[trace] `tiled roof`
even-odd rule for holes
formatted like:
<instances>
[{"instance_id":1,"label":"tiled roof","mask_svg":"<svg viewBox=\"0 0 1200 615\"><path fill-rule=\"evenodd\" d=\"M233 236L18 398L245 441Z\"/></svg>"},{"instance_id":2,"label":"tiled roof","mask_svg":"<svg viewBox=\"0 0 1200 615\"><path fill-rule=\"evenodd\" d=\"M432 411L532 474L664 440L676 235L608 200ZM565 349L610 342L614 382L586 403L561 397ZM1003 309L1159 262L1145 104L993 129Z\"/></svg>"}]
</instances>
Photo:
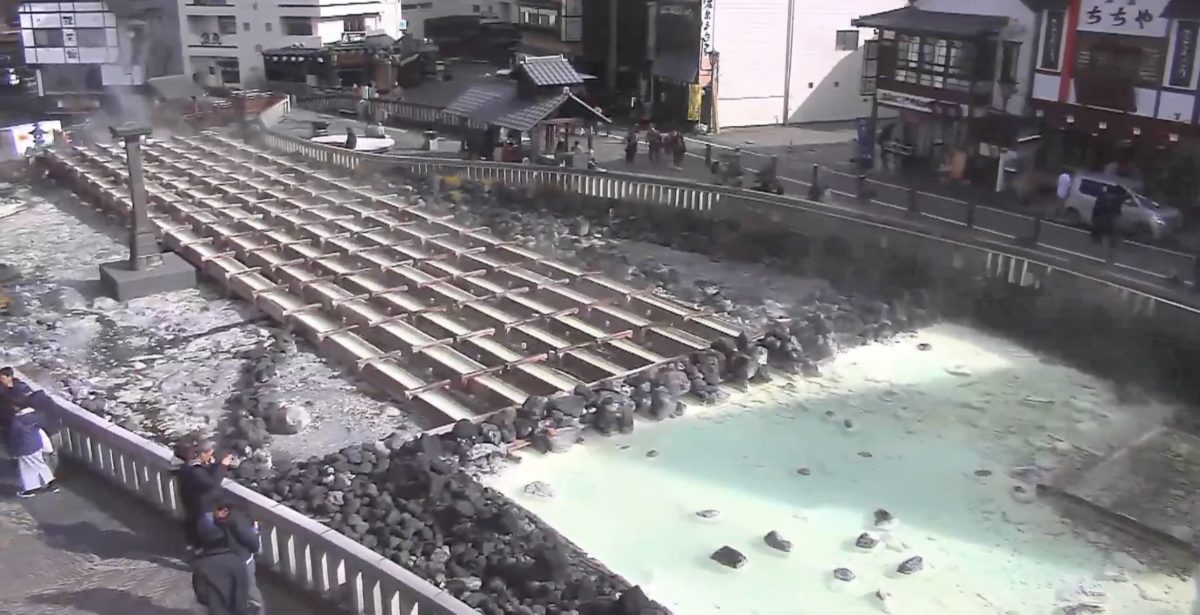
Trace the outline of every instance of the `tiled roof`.
<instances>
[{"instance_id":1,"label":"tiled roof","mask_svg":"<svg viewBox=\"0 0 1200 615\"><path fill-rule=\"evenodd\" d=\"M449 104L445 110L447 114L522 132L531 130L540 122L551 116L568 100L573 100L595 115L600 121L610 121L567 91L541 96L533 100L520 98L516 84L511 82L478 83L468 88Z\"/></svg>"},{"instance_id":2,"label":"tiled roof","mask_svg":"<svg viewBox=\"0 0 1200 615\"><path fill-rule=\"evenodd\" d=\"M539 87L550 86L569 86L582 84L584 81L582 77L563 56L546 56L542 57L527 58L520 66L532 84Z\"/></svg>"},{"instance_id":3,"label":"tiled roof","mask_svg":"<svg viewBox=\"0 0 1200 615\"><path fill-rule=\"evenodd\" d=\"M929 34L963 38L970 38L997 33L1008 24L1008 17L943 12L922 10L913 6L909 6L880 13L860 17L851 21L852 25L862 28L874 28L897 31L903 33Z\"/></svg>"}]
</instances>

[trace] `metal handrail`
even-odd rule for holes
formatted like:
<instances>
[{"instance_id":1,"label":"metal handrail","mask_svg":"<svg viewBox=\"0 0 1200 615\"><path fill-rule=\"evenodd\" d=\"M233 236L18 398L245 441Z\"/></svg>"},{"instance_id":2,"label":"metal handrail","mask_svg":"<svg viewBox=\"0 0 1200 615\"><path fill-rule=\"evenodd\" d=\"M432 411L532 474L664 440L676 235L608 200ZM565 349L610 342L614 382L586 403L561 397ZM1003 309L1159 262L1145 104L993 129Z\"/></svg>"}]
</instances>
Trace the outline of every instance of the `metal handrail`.
<instances>
[{"instance_id":1,"label":"metal handrail","mask_svg":"<svg viewBox=\"0 0 1200 615\"><path fill-rule=\"evenodd\" d=\"M1168 294L1175 288L1188 285L1200 265L1198 257L1129 241L1114 250L1094 244L1086 231L990 207L957 205L930 211L898 210L894 207L852 207L673 178L624 172L456 159L419 155L368 154L327 146L269 130L265 131L269 146L353 170L363 164L403 166L416 173L452 173L473 179L548 185L594 197L662 202L703 212L722 208L721 201L742 202L751 201L765 206L784 207L799 206L829 213L861 217L896 227L918 229L922 220L942 222L951 229L965 229L986 235L974 237L975 241L993 241L1054 261L1080 259L1099 266L1112 265L1112 273L1127 281L1131 275L1156 294ZM299 99L298 105L311 107L315 100L350 98L340 96ZM430 110L438 108L404 103Z\"/></svg>"}]
</instances>

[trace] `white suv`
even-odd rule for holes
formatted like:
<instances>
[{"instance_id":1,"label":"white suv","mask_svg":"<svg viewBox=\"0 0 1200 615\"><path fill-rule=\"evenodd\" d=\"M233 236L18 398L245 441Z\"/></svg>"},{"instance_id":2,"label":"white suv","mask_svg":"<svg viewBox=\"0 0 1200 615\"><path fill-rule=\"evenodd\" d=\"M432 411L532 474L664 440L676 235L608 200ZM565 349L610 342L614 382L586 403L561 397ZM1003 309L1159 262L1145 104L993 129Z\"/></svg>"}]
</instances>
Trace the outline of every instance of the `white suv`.
<instances>
[{"instance_id":1,"label":"white suv","mask_svg":"<svg viewBox=\"0 0 1200 615\"><path fill-rule=\"evenodd\" d=\"M1142 240L1159 240L1171 235L1181 225L1181 216L1178 209L1162 206L1142 194L1141 185L1136 180L1098 173L1080 172L1073 174L1070 193L1065 202L1063 214L1069 224L1091 226L1095 199L1113 185L1125 195L1122 211L1118 224L1119 231Z\"/></svg>"}]
</instances>

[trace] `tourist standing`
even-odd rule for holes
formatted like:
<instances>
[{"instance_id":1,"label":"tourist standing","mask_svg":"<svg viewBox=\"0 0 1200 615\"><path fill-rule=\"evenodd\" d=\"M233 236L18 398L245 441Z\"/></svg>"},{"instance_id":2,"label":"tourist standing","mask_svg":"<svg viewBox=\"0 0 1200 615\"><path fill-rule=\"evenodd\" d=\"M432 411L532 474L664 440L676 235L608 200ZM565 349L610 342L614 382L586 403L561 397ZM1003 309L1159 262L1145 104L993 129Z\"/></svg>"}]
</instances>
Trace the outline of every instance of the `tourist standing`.
<instances>
[{"instance_id":1,"label":"tourist standing","mask_svg":"<svg viewBox=\"0 0 1200 615\"><path fill-rule=\"evenodd\" d=\"M656 127L651 126L647 134L648 152L648 157L651 163L653 164L658 162L661 154L663 143L663 135L658 131Z\"/></svg>"},{"instance_id":2,"label":"tourist standing","mask_svg":"<svg viewBox=\"0 0 1200 615\"><path fill-rule=\"evenodd\" d=\"M261 541L257 523L249 520L242 511L235 509L228 501L218 501L213 511L213 525L221 530L231 551L236 554L244 561L247 568L247 595L249 603L249 614L262 615L265 611L263 596L257 584L255 558L261 549Z\"/></svg>"},{"instance_id":3,"label":"tourist standing","mask_svg":"<svg viewBox=\"0 0 1200 615\"><path fill-rule=\"evenodd\" d=\"M199 553L190 562L193 589L197 602L203 606L207 615L251 615L249 599L249 582L245 562L229 545L224 533L212 524L197 529L196 536Z\"/></svg>"},{"instance_id":4,"label":"tourist standing","mask_svg":"<svg viewBox=\"0 0 1200 615\"><path fill-rule=\"evenodd\" d=\"M628 132L625 139L625 162L628 164L633 164L634 162L638 146L638 134L636 128L631 128Z\"/></svg>"},{"instance_id":5,"label":"tourist standing","mask_svg":"<svg viewBox=\"0 0 1200 615\"><path fill-rule=\"evenodd\" d=\"M681 169L687 151L685 138L682 133L676 131L673 133L672 144L673 164L676 169Z\"/></svg>"},{"instance_id":6,"label":"tourist standing","mask_svg":"<svg viewBox=\"0 0 1200 615\"><path fill-rule=\"evenodd\" d=\"M214 452L215 447L212 442L197 442L193 439L187 438L176 445L175 455L186 463L177 472L179 495L183 510L184 533L189 548L195 549L200 546L198 533L201 517L211 514L221 488L221 484L227 473L233 456L227 454L217 463Z\"/></svg>"},{"instance_id":7,"label":"tourist standing","mask_svg":"<svg viewBox=\"0 0 1200 615\"><path fill-rule=\"evenodd\" d=\"M47 449L53 451L47 434L33 408L25 407L17 410L8 428L6 442L10 454L16 459L21 487L17 495L22 498L30 498L42 491L57 492L54 474L46 458Z\"/></svg>"},{"instance_id":8,"label":"tourist standing","mask_svg":"<svg viewBox=\"0 0 1200 615\"><path fill-rule=\"evenodd\" d=\"M1068 169L1064 168L1057 180L1056 189L1056 195L1059 205L1060 213L1065 213L1066 209L1066 203L1071 193L1072 178Z\"/></svg>"}]
</instances>

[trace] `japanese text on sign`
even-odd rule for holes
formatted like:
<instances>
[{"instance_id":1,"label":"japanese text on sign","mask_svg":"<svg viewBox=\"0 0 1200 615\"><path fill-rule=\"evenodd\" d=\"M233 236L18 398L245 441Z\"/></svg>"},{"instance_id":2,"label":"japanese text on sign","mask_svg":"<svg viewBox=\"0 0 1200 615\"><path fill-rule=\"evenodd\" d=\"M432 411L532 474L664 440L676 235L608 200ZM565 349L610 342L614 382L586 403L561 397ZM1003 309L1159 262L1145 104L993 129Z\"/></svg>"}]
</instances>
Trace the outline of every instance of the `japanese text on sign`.
<instances>
[{"instance_id":1,"label":"japanese text on sign","mask_svg":"<svg viewBox=\"0 0 1200 615\"><path fill-rule=\"evenodd\" d=\"M1167 36L1168 22L1162 15L1168 0L1084 0L1081 6L1078 29L1082 31L1087 31L1134 36L1163 37Z\"/></svg>"},{"instance_id":2,"label":"japanese text on sign","mask_svg":"<svg viewBox=\"0 0 1200 615\"><path fill-rule=\"evenodd\" d=\"M708 54L715 51L714 38L714 24L715 0L704 0L702 4L701 11L702 20L701 25L701 44L703 53Z\"/></svg>"}]
</instances>

